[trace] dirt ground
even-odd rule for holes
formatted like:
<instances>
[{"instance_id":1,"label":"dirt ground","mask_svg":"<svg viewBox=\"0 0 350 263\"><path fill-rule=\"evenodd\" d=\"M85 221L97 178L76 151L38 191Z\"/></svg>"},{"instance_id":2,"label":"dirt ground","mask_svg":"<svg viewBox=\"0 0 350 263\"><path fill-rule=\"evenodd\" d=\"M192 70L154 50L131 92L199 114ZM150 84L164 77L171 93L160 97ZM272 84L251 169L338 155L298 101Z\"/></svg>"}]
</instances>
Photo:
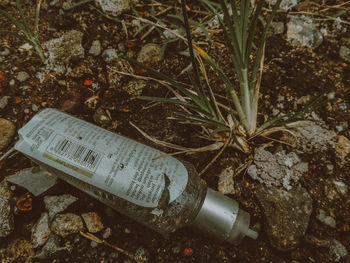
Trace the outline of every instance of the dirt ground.
<instances>
[{"instance_id":1,"label":"dirt ground","mask_svg":"<svg viewBox=\"0 0 350 263\"><path fill-rule=\"evenodd\" d=\"M94 56L88 52L94 40L99 40L103 49L116 49L118 53L135 57L146 43L162 43L160 36L155 29L141 39L150 27L135 36L136 29L133 25L133 11L127 11L118 17L123 23L106 18L90 6L93 2L68 10L61 9L64 1L47 1L41 11L39 26L39 36L41 43L60 36L63 32L75 29L83 33L82 42L85 57L73 58L67 63L72 71L60 73L43 70L44 66L38 57L31 52L19 50L24 42L8 35L0 35L0 52L8 50L8 55L0 55L0 97L9 96L7 105L0 110L0 117L12 121L18 130L40 110L49 107L60 109L80 118L162 150L169 152L169 150L146 139L129 124L130 120L153 137L187 147L198 147L208 144L205 140L198 138L196 128L167 119L173 112L176 106L160 104L151 105L147 102L137 99L133 93L123 89L134 78L120 75L117 83L111 83L113 77L108 69L111 65L100 55ZM140 254L148 262L350 262L349 256L338 259L332 253L328 243L335 239L350 250L350 193L332 196L330 192L330 180L335 179L350 186L349 161L341 159L331 150L325 152L301 153L299 157L309 164L309 172L298 181L309 193L313 201L313 209L307 230L298 247L282 253L271 245L263 226L263 213L254 193L257 183L244 172L234 176L235 193L229 196L241 203L242 208L252 215L252 227L260 232L257 240L246 239L238 246L216 243L189 229L179 230L167 239L107 207L64 182L61 182L44 195L73 194L79 200L64 211L78 214L93 211L99 214L105 227L112 228L108 242L133 254ZM321 44L314 49L293 45L287 39L286 29L280 34L271 33L267 41L259 111L259 122L272 115L275 109L285 112L298 111L311 97L324 93L333 93L336 99L314 109L314 113L325 123L329 130L334 130L337 134L350 138L350 130L346 123L350 120L350 62L340 58L339 51L344 38L350 38L350 16L348 12L341 16L341 31L335 30L334 21L328 17L315 15L319 27L328 31ZM14 232L6 238L0 238L1 262L36 262L30 258L37 252L30 248L30 230L44 209L43 196L34 197L31 211L16 211ZM96 245L78 233L59 240L60 244L69 248L46 258L41 262L134 262L128 256L103 244ZM169 44L165 50L163 59L150 65L174 78L189 64L189 58L178 54L187 47L179 40ZM230 165L236 167L253 157L228 148L202 176L210 187L217 189L219 173ZM203 34L198 34L195 38L207 52L213 56L226 73L232 71L220 31L212 34L213 42L209 43ZM326 1L311 1L320 5L298 6L288 12L279 12L275 20L286 23L292 15L299 15L305 12L330 16L340 10L332 8L344 1L330 0ZM0 181L16 172L35 164L20 153L0 163ZM191 155L183 155L179 157L190 162L200 171L211 161L216 154L212 152L204 152ZM153 81L147 81L142 91L143 95L167 96L168 90ZM337 222L334 229L316 219L320 209L328 211ZM23 1L23 9L29 24L33 24L35 5L33 1ZM150 11L150 1L145 0L133 6L144 19ZM14 2L1 0L0 8L19 18ZM215 74L208 68L208 75L211 83L217 93L223 92ZM8 20L0 15L0 29L17 30ZM273 153L280 149L292 150L289 146L274 141L269 148ZM253 149L265 144L270 140L258 138L250 141ZM179 8L179 4L171 1L162 1L155 11L174 5ZM15 197L22 197L27 191L17 186L12 190ZM110 119L105 122L98 118L97 109L103 109ZM96 108L89 106L86 101L94 96L98 96ZM18 80L18 72L27 72L28 76L23 82ZM201 14L189 11L191 19L199 19ZM135 73L148 77L147 73L135 68ZM199 5L195 0L189 7L195 8ZM38 77L38 72L44 74L42 83ZM7 149L19 139L17 135ZM180 81L187 81L185 77L180 76ZM169 9L169 13L174 11L179 9ZM320 11L328 7L329 11ZM159 17L166 17L166 12Z\"/></svg>"}]
</instances>

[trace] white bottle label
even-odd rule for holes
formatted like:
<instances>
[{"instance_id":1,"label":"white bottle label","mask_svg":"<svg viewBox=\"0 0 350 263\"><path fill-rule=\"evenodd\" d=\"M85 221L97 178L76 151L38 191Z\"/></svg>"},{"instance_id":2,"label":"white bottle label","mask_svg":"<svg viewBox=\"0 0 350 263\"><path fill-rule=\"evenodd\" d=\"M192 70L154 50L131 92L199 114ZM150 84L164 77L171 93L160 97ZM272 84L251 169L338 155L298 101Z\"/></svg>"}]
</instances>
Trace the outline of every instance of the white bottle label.
<instances>
[{"instance_id":1,"label":"white bottle label","mask_svg":"<svg viewBox=\"0 0 350 263\"><path fill-rule=\"evenodd\" d=\"M188 177L188 171L181 162L170 156L154 160L154 158L164 154L163 152L116 134L84 121L54 109L46 109L35 115L19 132L20 139L15 146L16 150L79 179L111 193L140 206L154 208L158 206L159 201L164 199L169 203L176 199L183 191L187 185Z\"/></svg>"}]
</instances>

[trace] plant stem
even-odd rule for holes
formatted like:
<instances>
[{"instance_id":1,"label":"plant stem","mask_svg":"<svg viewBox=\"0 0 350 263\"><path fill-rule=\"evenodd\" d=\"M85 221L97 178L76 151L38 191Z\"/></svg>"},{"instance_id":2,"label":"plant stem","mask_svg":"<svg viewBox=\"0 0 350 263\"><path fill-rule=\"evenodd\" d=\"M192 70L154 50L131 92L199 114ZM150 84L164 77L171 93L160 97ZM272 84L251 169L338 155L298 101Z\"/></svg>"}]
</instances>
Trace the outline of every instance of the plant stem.
<instances>
[{"instance_id":1,"label":"plant stem","mask_svg":"<svg viewBox=\"0 0 350 263\"><path fill-rule=\"evenodd\" d=\"M249 91L249 87L248 72L247 68L242 68L241 71L242 77L242 81L240 81L240 88L241 92L242 102L243 109L247 118L247 127L245 124L245 127L249 134L250 133L255 131L252 131L251 114L251 104Z\"/></svg>"}]
</instances>

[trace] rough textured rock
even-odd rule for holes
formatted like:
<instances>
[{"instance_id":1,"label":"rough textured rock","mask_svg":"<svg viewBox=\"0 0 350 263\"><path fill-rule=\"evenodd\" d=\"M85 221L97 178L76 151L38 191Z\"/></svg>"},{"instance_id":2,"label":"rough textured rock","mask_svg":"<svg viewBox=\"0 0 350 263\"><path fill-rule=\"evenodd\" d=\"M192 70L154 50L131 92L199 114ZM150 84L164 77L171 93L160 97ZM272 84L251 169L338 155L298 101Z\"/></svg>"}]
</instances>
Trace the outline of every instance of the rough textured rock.
<instances>
[{"instance_id":1,"label":"rough textured rock","mask_svg":"<svg viewBox=\"0 0 350 263\"><path fill-rule=\"evenodd\" d=\"M79 199L69 194L63 194L65 195L55 196L45 196L44 199L45 206L47 211L48 211L50 219L51 219L57 214L64 211L66 209L72 204Z\"/></svg>"},{"instance_id":2,"label":"rough textured rock","mask_svg":"<svg viewBox=\"0 0 350 263\"><path fill-rule=\"evenodd\" d=\"M292 131L296 136L296 147L304 152L310 153L319 152L324 152L329 149L336 149L336 134L334 131L326 129L318 125L314 122L310 121L305 121L298 125L294 126ZM288 135L287 136L295 142L295 137Z\"/></svg>"},{"instance_id":3,"label":"rough textured rock","mask_svg":"<svg viewBox=\"0 0 350 263\"><path fill-rule=\"evenodd\" d=\"M146 87L147 83L146 81L142 80L130 80L127 85L121 88L123 89L123 90L133 97L137 97L140 96L144 88Z\"/></svg>"},{"instance_id":4,"label":"rough textured rock","mask_svg":"<svg viewBox=\"0 0 350 263\"><path fill-rule=\"evenodd\" d=\"M107 49L102 52L102 57L106 63L110 63L118 60L118 58L117 51L114 49Z\"/></svg>"},{"instance_id":5,"label":"rough textured rock","mask_svg":"<svg viewBox=\"0 0 350 263\"><path fill-rule=\"evenodd\" d=\"M261 147L257 149L254 158L254 163L248 169L248 174L254 179L268 186L274 185L277 186L282 186L289 191L292 187L290 182L297 182L301 176L308 171L308 165L306 162L302 162L297 155L293 151L287 154L283 151L273 154Z\"/></svg>"},{"instance_id":6,"label":"rough textured rock","mask_svg":"<svg viewBox=\"0 0 350 263\"><path fill-rule=\"evenodd\" d=\"M341 44L339 51L339 56L343 59L348 62L350 62L350 38L342 38L340 42Z\"/></svg>"},{"instance_id":7,"label":"rough textured rock","mask_svg":"<svg viewBox=\"0 0 350 263\"><path fill-rule=\"evenodd\" d=\"M12 140L15 133L15 126L11 121L1 118L0 119L0 150L2 150L6 148Z\"/></svg>"},{"instance_id":8,"label":"rough textured rock","mask_svg":"<svg viewBox=\"0 0 350 263\"><path fill-rule=\"evenodd\" d=\"M232 167L228 167L224 169L223 169L221 173L219 174L218 187L219 192L220 192L223 194L233 194L234 192L234 182L233 178L234 174L234 170Z\"/></svg>"},{"instance_id":9,"label":"rough textured rock","mask_svg":"<svg viewBox=\"0 0 350 263\"><path fill-rule=\"evenodd\" d=\"M55 217L51 225L51 229L55 234L64 238L71 234L78 233L81 231L84 231L84 227L82 219L80 216L71 213L67 213L65 214L60 214Z\"/></svg>"},{"instance_id":10,"label":"rough textured rock","mask_svg":"<svg viewBox=\"0 0 350 263\"><path fill-rule=\"evenodd\" d=\"M8 102L11 97L9 96L4 96L0 98L0 110L5 108L7 106Z\"/></svg>"},{"instance_id":11,"label":"rough textured rock","mask_svg":"<svg viewBox=\"0 0 350 263\"><path fill-rule=\"evenodd\" d=\"M65 246L64 247L60 246L59 239L60 238L54 235L50 235L50 236L48 240L41 250L35 255L35 258L43 260L45 260L49 257L61 251L69 250L69 248Z\"/></svg>"},{"instance_id":12,"label":"rough textured rock","mask_svg":"<svg viewBox=\"0 0 350 263\"><path fill-rule=\"evenodd\" d=\"M37 222L32 229L31 233L31 237L33 248L36 248L41 246L45 244L49 237L51 232L49 225L49 216L47 212L46 212L41 215Z\"/></svg>"},{"instance_id":13,"label":"rough textured rock","mask_svg":"<svg viewBox=\"0 0 350 263\"><path fill-rule=\"evenodd\" d=\"M346 248L342 243L335 239L334 238L331 242L330 254L334 261L335 262L340 262L340 260L345 258L348 256L348 252Z\"/></svg>"},{"instance_id":14,"label":"rough textured rock","mask_svg":"<svg viewBox=\"0 0 350 263\"><path fill-rule=\"evenodd\" d=\"M336 222L334 218L326 214L326 213L322 208L321 210L320 208L319 213L316 217L319 221L326 225L327 225L332 228L336 228Z\"/></svg>"},{"instance_id":15,"label":"rough textured rock","mask_svg":"<svg viewBox=\"0 0 350 263\"><path fill-rule=\"evenodd\" d=\"M25 71L21 71L17 73L16 78L18 81L23 82L29 79L30 75L26 72Z\"/></svg>"},{"instance_id":16,"label":"rough textured rock","mask_svg":"<svg viewBox=\"0 0 350 263\"><path fill-rule=\"evenodd\" d=\"M14 218L13 207L11 203L11 199L13 195L10 189L6 180L3 180L0 184L0 237L5 237L7 236L13 231L14 227Z\"/></svg>"},{"instance_id":17,"label":"rough textured rock","mask_svg":"<svg viewBox=\"0 0 350 263\"><path fill-rule=\"evenodd\" d=\"M264 219L265 230L272 246L282 251L286 251L291 250L297 247L307 228L312 210L312 200L308 192L302 187L294 187L290 192L276 187L267 187L260 184L256 189L256 195L262 208Z\"/></svg>"},{"instance_id":18,"label":"rough textured rock","mask_svg":"<svg viewBox=\"0 0 350 263\"><path fill-rule=\"evenodd\" d=\"M279 8L285 11L287 11L291 9L292 8L297 5L298 1L296 0L282 0L280 4ZM277 1L278 0L267 0L267 2L271 5L275 5Z\"/></svg>"},{"instance_id":19,"label":"rough textured rock","mask_svg":"<svg viewBox=\"0 0 350 263\"><path fill-rule=\"evenodd\" d=\"M76 30L72 30L65 33L59 38L52 39L44 43L43 42L43 47L46 51L46 58L47 56L46 62L47 66L54 69L59 65L63 65L67 64L72 57L77 57L79 58L84 57L84 49L82 46L82 41L83 33Z\"/></svg>"},{"instance_id":20,"label":"rough textured rock","mask_svg":"<svg viewBox=\"0 0 350 263\"><path fill-rule=\"evenodd\" d=\"M301 16L290 16L290 20L287 24L287 40L291 43L296 46L307 47L313 49L318 47L323 41L323 37L321 33L317 29L315 24L311 18L303 15Z\"/></svg>"},{"instance_id":21,"label":"rough textured rock","mask_svg":"<svg viewBox=\"0 0 350 263\"><path fill-rule=\"evenodd\" d=\"M104 227L101 221L101 219L99 215L95 212L90 212L88 213L84 213L81 215L84 220L84 221L89 232L94 233L101 231Z\"/></svg>"},{"instance_id":22,"label":"rough textured rock","mask_svg":"<svg viewBox=\"0 0 350 263\"><path fill-rule=\"evenodd\" d=\"M101 43L99 40L94 40L92 43L92 44L89 50L89 54L94 55L92 56L96 56L100 55L102 50Z\"/></svg>"},{"instance_id":23,"label":"rough textured rock","mask_svg":"<svg viewBox=\"0 0 350 263\"><path fill-rule=\"evenodd\" d=\"M142 63L152 63L159 62L161 59L161 48L158 44L152 43L148 43L142 47L137 57L137 61L141 62Z\"/></svg>"},{"instance_id":24,"label":"rough textured rock","mask_svg":"<svg viewBox=\"0 0 350 263\"><path fill-rule=\"evenodd\" d=\"M345 159L350 153L350 140L346 137L342 135L341 135L337 137L339 138L338 139L336 151L339 156L341 159Z\"/></svg>"},{"instance_id":25,"label":"rough textured rock","mask_svg":"<svg viewBox=\"0 0 350 263\"><path fill-rule=\"evenodd\" d=\"M130 1L128 0L95 0L96 5L101 7L104 12L111 15L116 16L129 9L130 7Z\"/></svg>"}]
</instances>

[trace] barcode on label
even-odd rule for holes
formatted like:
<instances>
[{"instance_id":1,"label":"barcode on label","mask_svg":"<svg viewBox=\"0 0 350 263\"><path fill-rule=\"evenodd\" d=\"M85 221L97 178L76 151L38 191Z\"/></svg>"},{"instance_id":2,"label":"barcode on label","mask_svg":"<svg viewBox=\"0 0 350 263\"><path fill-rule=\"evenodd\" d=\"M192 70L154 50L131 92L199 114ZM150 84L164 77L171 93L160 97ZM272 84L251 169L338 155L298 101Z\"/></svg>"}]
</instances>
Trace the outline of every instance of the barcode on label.
<instances>
[{"instance_id":1,"label":"barcode on label","mask_svg":"<svg viewBox=\"0 0 350 263\"><path fill-rule=\"evenodd\" d=\"M78 143L66 138L61 137L58 141L56 141L55 145L53 149L51 149L55 154L63 157L90 169L94 169L99 162L101 158L102 154L84 145Z\"/></svg>"}]
</instances>

